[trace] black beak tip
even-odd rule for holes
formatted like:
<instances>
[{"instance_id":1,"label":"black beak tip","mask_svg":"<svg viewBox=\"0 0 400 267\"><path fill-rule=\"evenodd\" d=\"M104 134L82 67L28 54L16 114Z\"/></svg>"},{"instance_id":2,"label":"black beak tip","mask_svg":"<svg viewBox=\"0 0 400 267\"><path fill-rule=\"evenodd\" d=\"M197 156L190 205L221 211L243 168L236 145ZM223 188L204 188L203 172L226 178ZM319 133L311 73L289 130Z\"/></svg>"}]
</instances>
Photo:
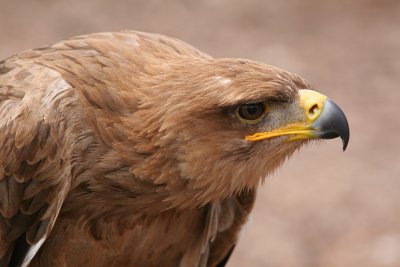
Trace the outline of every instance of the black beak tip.
<instances>
[{"instance_id":1,"label":"black beak tip","mask_svg":"<svg viewBox=\"0 0 400 267\"><path fill-rule=\"evenodd\" d=\"M349 135L348 135L345 137L341 136L342 141L343 145L343 151L345 151L348 145L349 139Z\"/></svg>"},{"instance_id":2,"label":"black beak tip","mask_svg":"<svg viewBox=\"0 0 400 267\"><path fill-rule=\"evenodd\" d=\"M334 119L335 123L332 124L334 124L337 131L338 135L342 140L343 147L343 151L345 151L348 145L350 137L350 132L348 122L346 117L343 111L332 101L330 101L336 108L336 116L334 116L335 120Z\"/></svg>"}]
</instances>

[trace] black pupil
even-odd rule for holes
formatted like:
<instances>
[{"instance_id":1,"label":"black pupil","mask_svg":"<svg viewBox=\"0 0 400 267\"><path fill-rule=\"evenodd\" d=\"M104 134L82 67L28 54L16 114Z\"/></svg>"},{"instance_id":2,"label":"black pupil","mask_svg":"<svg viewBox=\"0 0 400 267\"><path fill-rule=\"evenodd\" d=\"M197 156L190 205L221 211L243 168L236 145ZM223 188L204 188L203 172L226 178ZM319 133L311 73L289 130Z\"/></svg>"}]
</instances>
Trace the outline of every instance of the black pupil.
<instances>
[{"instance_id":1,"label":"black pupil","mask_svg":"<svg viewBox=\"0 0 400 267\"><path fill-rule=\"evenodd\" d=\"M252 115L258 114L257 113L259 109L258 106L253 105L249 105L248 107L247 105L247 112Z\"/></svg>"},{"instance_id":2,"label":"black pupil","mask_svg":"<svg viewBox=\"0 0 400 267\"><path fill-rule=\"evenodd\" d=\"M253 104L248 104L242 105L239 109L239 115L243 118L249 120L254 120L259 118L264 112L265 108L263 104L264 103L255 103Z\"/></svg>"}]
</instances>

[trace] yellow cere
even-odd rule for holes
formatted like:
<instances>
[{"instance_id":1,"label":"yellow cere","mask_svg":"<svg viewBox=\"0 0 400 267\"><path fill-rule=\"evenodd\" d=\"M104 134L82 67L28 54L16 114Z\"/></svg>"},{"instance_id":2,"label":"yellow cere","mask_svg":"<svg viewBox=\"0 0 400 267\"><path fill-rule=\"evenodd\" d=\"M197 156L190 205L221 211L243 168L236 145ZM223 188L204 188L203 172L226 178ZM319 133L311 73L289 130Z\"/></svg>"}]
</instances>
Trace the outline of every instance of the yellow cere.
<instances>
[{"instance_id":1,"label":"yellow cere","mask_svg":"<svg viewBox=\"0 0 400 267\"><path fill-rule=\"evenodd\" d=\"M304 90L299 90L299 95L300 105L304 110L306 114L307 122L311 123L315 121L319 116L321 112L327 98L326 96L312 90L302 89Z\"/></svg>"},{"instance_id":2,"label":"yellow cere","mask_svg":"<svg viewBox=\"0 0 400 267\"><path fill-rule=\"evenodd\" d=\"M314 121L318 119L323 109L327 97L317 92L312 90L305 90L299 90L299 104L305 112L306 116L306 122L293 123L277 129L267 132L255 133L251 135L245 136L245 140L251 141L255 141L262 140L275 137L287 135L293 135L285 141L288 142L307 139L311 139L315 138L315 134L311 125Z\"/></svg>"}]
</instances>

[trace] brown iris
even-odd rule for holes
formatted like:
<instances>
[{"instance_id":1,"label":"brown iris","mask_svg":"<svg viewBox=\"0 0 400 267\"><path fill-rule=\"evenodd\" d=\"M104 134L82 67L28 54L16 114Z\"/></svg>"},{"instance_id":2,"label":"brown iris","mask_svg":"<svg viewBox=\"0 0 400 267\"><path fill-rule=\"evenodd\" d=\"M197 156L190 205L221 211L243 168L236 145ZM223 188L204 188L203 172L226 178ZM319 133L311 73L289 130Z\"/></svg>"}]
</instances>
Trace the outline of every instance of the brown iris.
<instances>
[{"instance_id":1,"label":"brown iris","mask_svg":"<svg viewBox=\"0 0 400 267\"><path fill-rule=\"evenodd\" d=\"M266 109L266 105L262 102L258 102L260 103L256 103L244 104L237 107L236 113L239 118L240 119L247 123L255 123L259 121L265 113Z\"/></svg>"}]
</instances>

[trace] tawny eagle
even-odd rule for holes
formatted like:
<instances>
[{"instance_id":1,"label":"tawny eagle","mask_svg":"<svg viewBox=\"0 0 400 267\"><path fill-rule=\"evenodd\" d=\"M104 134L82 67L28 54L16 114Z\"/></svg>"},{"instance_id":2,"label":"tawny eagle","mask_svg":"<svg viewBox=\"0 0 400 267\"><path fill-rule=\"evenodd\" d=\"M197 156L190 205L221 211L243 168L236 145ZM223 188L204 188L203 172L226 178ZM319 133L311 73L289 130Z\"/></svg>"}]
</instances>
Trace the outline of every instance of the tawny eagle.
<instances>
[{"instance_id":1,"label":"tawny eagle","mask_svg":"<svg viewBox=\"0 0 400 267\"><path fill-rule=\"evenodd\" d=\"M349 138L348 122L340 108L325 96L313 90L303 78L283 70L250 60L225 58L216 59L181 41L161 35L136 32L118 32L85 35L62 41L49 46L20 53L0 62L0 266L172 266L189 267L224 266L238 239L238 235L253 206L257 186L299 147L313 139L341 137L345 149Z\"/></svg>"}]
</instances>

